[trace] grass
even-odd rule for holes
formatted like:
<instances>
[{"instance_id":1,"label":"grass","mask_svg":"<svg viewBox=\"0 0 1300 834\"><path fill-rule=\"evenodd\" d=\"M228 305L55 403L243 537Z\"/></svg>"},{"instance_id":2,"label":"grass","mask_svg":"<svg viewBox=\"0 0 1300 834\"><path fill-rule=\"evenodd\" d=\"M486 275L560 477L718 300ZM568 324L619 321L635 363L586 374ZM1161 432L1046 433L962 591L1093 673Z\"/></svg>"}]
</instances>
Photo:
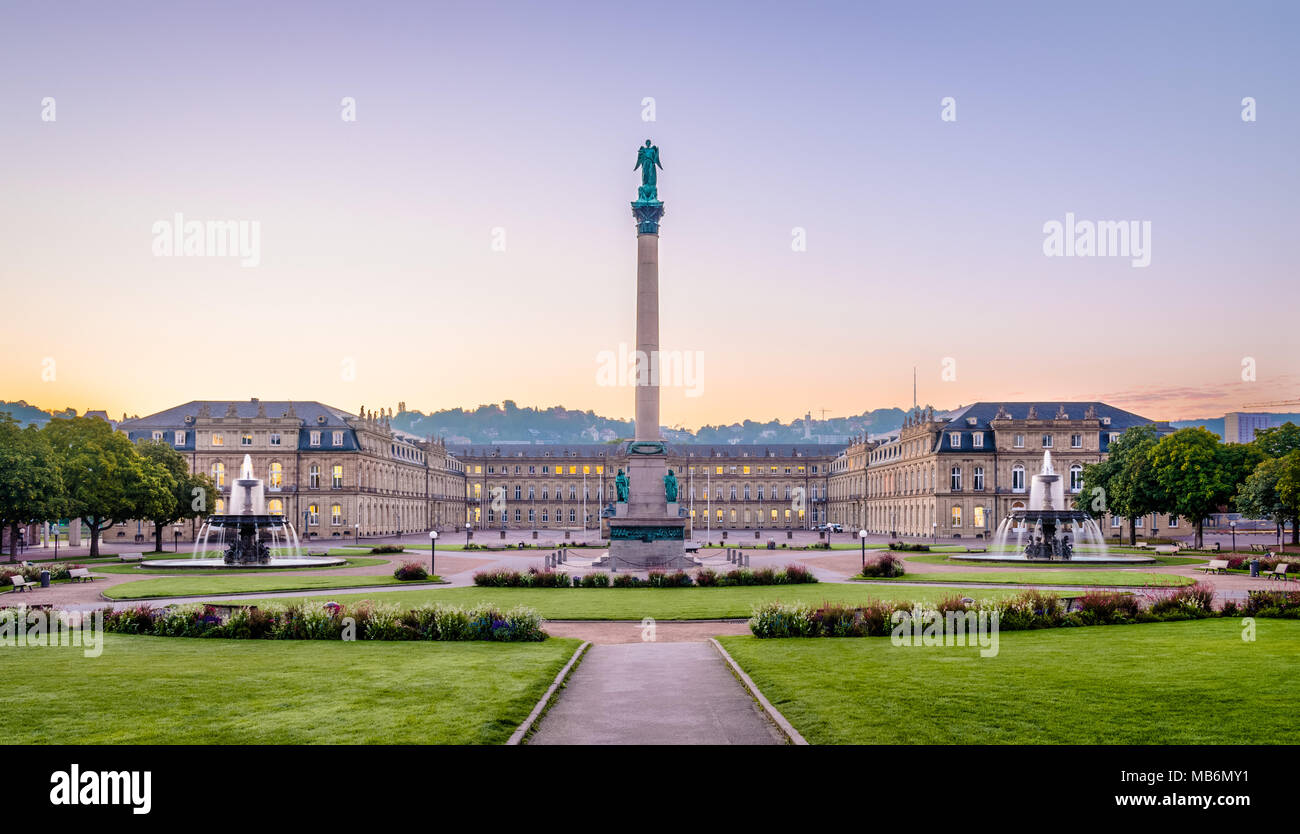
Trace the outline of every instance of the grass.
<instances>
[{"instance_id":1,"label":"grass","mask_svg":"<svg viewBox=\"0 0 1300 834\"><path fill-rule=\"evenodd\" d=\"M379 595L352 594L329 597L338 602L377 599L413 606L428 601L464 606L488 602L503 607L522 605L535 608L547 619L588 620L638 620L645 617L668 620L749 618L754 606L769 601L820 603L824 601L865 603L870 600L903 600L930 603L960 593L962 589L942 588L881 588L871 586L821 583L804 585L653 589L627 588L588 589L584 588L490 588L468 587L385 592ZM981 589L967 592L978 599L999 599L1015 595L1017 591Z\"/></svg>"},{"instance_id":2,"label":"grass","mask_svg":"<svg viewBox=\"0 0 1300 834\"><path fill-rule=\"evenodd\" d=\"M1011 566L1029 569L1082 569L1087 567L1086 563L1055 562L1028 562L1024 560L1014 560L964 559L960 555L928 554L912 554L906 557L907 561L914 561L923 563L965 566L991 566L1002 567ZM1142 554L1152 558L1152 562L1140 564L1144 566L1178 566L1207 563L1206 558L1158 556L1148 553Z\"/></svg>"},{"instance_id":3,"label":"grass","mask_svg":"<svg viewBox=\"0 0 1300 834\"><path fill-rule=\"evenodd\" d=\"M1256 642L1243 642L1241 620L1231 619L1002 633L997 657L980 658L978 648L894 647L889 638L833 638L761 640L751 637L721 637L720 641L786 718L812 743L897 744L1300 744L1300 724L1276 716L1293 714L1300 685L1300 664L1295 663L1295 646L1300 644L1300 621L1258 619Z\"/></svg>"},{"instance_id":4,"label":"grass","mask_svg":"<svg viewBox=\"0 0 1300 834\"><path fill-rule=\"evenodd\" d=\"M87 659L79 647L11 647L0 650L0 714L6 715L7 744L498 744L504 742L529 713L580 641L554 638L541 643L491 643L276 641L164 638L108 634L100 657Z\"/></svg>"},{"instance_id":5,"label":"grass","mask_svg":"<svg viewBox=\"0 0 1300 834\"><path fill-rule=\"evenodd\" d=\"M156 575L183 576L231 576L231 569L146 568L131 564L114 564L112 565L92 565L94 574ZM325 565L290 568L274 568L275 571L312 571L330 568L337 569L366 567L382 564L390 560L378 558L348 558L345 565Z\"/></svg>"},{"instance_id":6,"label":"grass","mask_svg":"<svg viewBox=\"0 0 1300 834\"><path fill-rule=\"evenodd\" d=\"M125 583L105 589L102 594L107 598L115 600L136 599L151 599L171 597L309 590L356 587L399 585L404 584L390 574L376 575L328 576L299 574L217 575L204 573L197 575L171 576ZM435 576L424 582L440 582L442 578Z\"/></svg>"},{"instance_id":7,"label":"grass","mask_svg":"<svg viewBox=\"0 0 1300 834\"><path fill-rule=\"evenodd\" d=\"M1171 574L1162 574L1117 570L1073 570L1063 569L1047 572L1037 570L992 572L966 572L960 571L906 575L892 578L870 578L871 582L968 583L1128 587L1137 586L1177 586L1194 584L1194 578Z\"/></svg>"}]
</instances>

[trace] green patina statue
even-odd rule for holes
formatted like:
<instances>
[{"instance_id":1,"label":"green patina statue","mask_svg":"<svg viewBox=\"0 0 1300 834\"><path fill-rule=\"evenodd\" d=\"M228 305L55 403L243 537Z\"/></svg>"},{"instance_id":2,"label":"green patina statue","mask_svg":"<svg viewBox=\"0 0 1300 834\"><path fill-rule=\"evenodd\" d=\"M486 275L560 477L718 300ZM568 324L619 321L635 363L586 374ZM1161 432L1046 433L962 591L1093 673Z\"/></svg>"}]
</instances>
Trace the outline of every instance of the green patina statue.
<instances>
[{"instance_id":1,"label":"green patina statue","mask_svg":"<svg viewBox=\"0 0 1300 834\"><path fill-rule=\"evenodd\" d=\"M638 149L638 155L634 170L641 169L641 185L638 191L638 202L651 203L658 201L657 188L657 173L656 168L662 169L658 147L651 144L651 140L647 139L644 146Z\"/></svg>"},{"instance_id":2,"label":"green patina statue","mask_svg":"<svg viewBox=\"0 0 1300 834\"><path fill-rule=\"evenodd\" d=\"M664 479L666 498L667 502L672 503L677 502L678 492L678 482L674 474L673 470L669 469Z\"/></svg>"},{"instance_id":3,"label":"green patina statue","mask_svg":"<svg viewBox=\"0 0 1300 834\"><path fill-rule=\"evenodd\" d=\"M618 502L626 503L628 501L629 489L629 479L622 469L619 469L615 478L616 496Z\"/></svg>"}]
</instances>

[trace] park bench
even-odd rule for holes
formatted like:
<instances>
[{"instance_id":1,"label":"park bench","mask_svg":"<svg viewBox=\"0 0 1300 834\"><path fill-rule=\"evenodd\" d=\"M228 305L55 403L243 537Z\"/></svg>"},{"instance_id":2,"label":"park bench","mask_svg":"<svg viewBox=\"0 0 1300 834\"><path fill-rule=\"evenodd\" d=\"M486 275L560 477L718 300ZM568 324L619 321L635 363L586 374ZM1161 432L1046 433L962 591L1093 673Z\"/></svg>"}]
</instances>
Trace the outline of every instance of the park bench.
<instances>
[{"instance_id":1,"label":"park bench","mask_svg":"<svg viewBox=\"0 0 1300 834\"><path fill-rule=\"evenodd\" d=\"M30 582L20 575L15 575L9 578L16 593L17 592L29 591L35 586L34 583Z\"/></svg>"},{"instance_id":2,"label":"park bench","mask_svg":"<svg viewBox=\"0 0 1300 834\"><path fill-rule=\"evenodd\" d=\"M1263 544L1251 544L1249 545L1251 552L1263 553L1267 552L1267 547Z\"/></svg>"},{"instance_id":3,"label":"park bench","mask_svg":"<svg viewBox=\"0 0 1300 834\"><path fill-rule=\"evenodd\" d=\"M967 547L966 550L967 553L985 553L989 550L985 547Z\"/></svg>"},{"instance_id":4,"label":"park bench","mask_svg":"<svg viewBox=\"0 0 1300 834\"><path fill-rule=\"evenodd\" d=\"M308 550L306 555L309 557L328 557L328 551L312 551Z\"/></svg>"},{"instance_id":5,"label":"park bench","mask_svg":"<svg viewBox=\"0 0 1300 834\"><path fill-rule=\"evenodd\" d=\"M1158 555L1175 555L1179 550L1179 545L1160 545L1153 548Z\"/></svg>"},{"instance_id":6,"label":"park bench","mask_svg":"<svg viewBox=\"0 0 1300 834\"><path fill-rule=\"evenodd\" d=\"M1280 563L1271 571L1260 574L1268 579L1282 580L1284 581L1287 579L1286 574L1289 567L1288 563Z\"/></svg>"},{"instance_id":7,"label":"park bench","mask_svg":"<svg viewBox=\"0 0 1300 834\"><path fill-rule=\"evenodd\" d=\"M69 570L69 577L72 582L88 582L93 581L94 577L90 575L89 570L85 568L74 568Z\"/></svg>"},{"instance_id":8,"label":"park bench","mask_svg":"<svg viewBox=\"0 0 1300 834\"><path fill-rule=\"evenodd\" d=\"M1201 566L1198 569L1205 573L1226 573L1229 565L1229 560L1212 560L1207 565Z\"/></svg>"},{"instance_id":9,"label":"park bench","mask_svg":"<svg viewBox=\"0 0 1300 834\"><path fill-rule=\"evenodd\" d=\"M123 553L119 555L119 560L122 562L136 562L143 561L144 557L143 554L137 553Z\"/></svg>"},{"instance_id":10,"label":"park bench","mask_svg":"<svg viewBox=\"0 0 1300 834\"><path fill-rule=\"evenodd\" d=\"M693 553L698 552L701 546L699 543L693 542L689 542L684 545L685 552L689 553Z\"/></svg>"}]
</instances>

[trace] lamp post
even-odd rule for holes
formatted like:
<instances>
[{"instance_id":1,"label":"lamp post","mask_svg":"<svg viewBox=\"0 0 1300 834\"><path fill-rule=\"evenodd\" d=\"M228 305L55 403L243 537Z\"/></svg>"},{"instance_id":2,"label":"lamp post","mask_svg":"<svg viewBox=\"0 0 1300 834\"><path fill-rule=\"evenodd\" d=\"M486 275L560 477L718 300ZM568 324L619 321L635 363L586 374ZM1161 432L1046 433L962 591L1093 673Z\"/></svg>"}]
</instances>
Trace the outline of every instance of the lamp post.
<instances>
[{"instance_id":1,"label":"lamp post","mask_svg":"<svg viewBox=\"0 0 1300 834\"><path fill-rule=\"evenodd\" d=\"M470 538L472 527L472 523L467 521L465 525L466 541L466 548L467 550L470 543Z\"/></svg>"},{"instance_id":2,"label":"lamp post","mask_svg":"<svg viewBox=\"0 0 1300 834\"><path fill-rule=\"evenodd\" d=\"M933 542L936 547L937 545L937 521L932 523L933 537Z\"/></svg>"},{"instance_id":3,"label":"lamp post","mask_svg":"<svg viewBox=\"0 0 1300 834\"><path fill-rule=\"evenodd\" d=\"M865 542L868 534L865 528L859 531L859 536L861 543L861 559L863 572L865 572Z\"/></svg>"},{"instance_id":4,"label":"lamp post","mask_svg":"<svg viewBox=\"0 0 1300 834\"><path fill-rule=\"evenodd\" d=\"M1234 554L1236 552L1235 539L1236 520L1230 521L1230 525L1232 537L1232 550Z\"/></svg>"},{"instance_id":5,"label":"lamp post","mask_svg":"<svg viewBox=\"0 0 1300 834\"><path fill-rule=\"evenodd\" d=\"M359 545L359 541L360 523L354 523L354 546Z\"/></svg>"},{"instance_id":6,"label":"lamp post","mask_svg":"<svg viewBox=\"0 0 1300 834\"><path fill-rule=\"evenodd\" d=\"M438 537L438 532L434 530L429 531L429 536L431 543L431 560L430 577L436 575L436 541Z\"/></svg>"},{"instance_id":7,"label":"lamp post","mask_svg":"<svg viewBox=\"0 0 1300 834\"><path fill-rule=\"evenodd\" d=\"M174 553L178 553L178 545L181 531L179 526L174 526L173 530L174 542Z\"/></svg>"}]
</instances>

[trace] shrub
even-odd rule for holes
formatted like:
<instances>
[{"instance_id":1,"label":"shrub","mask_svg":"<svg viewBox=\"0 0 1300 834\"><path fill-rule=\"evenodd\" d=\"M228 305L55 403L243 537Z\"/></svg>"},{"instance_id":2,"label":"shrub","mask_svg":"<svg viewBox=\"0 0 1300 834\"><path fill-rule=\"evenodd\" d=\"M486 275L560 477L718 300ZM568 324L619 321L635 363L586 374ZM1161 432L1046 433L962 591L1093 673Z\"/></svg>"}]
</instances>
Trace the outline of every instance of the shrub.
<instances>
[{"instance_id":1,"label":"shrub","mask_svg":"<svg viewBox=\"0 0 1300 834\"><path fill-rule=\"evenodd\" d=\"M747 568L741 568L729 571L726 575L726 584L736 586L751 586L757 584L754 579L754 572Z\"/></svg>"},{"instance_id":2,"label":"shrub","mask_svg":"<svg viewBox=\"0 0 1300 834\"><path fill-rule=\"evenodd\" d=\"M410 581L425 580L429 579L429 574L425 568L420 562L409 561L401 564L394 572L394 576L400 581Z\"/></svg>"},{"instance_id":3,"label":"shrub","mask_svg":"<svg viewBox=\"0 0 1300 834\"><path fill-rule=\"evenodd\" d=\"M142 604L133 607L116 610L109 608L103 610L105 631L126 634L153 634L154 609Z\"/></svg>"},{"instance_id":4,"label":"shrub","mask_svg":"<svg viewBox=\"0 0 1300 834\"><path fill-rule=\"evenodd\" d=\"M780 638L816 636L816 628L812 621L810 608L806 605L784 604L777 602L770 602L755 608L748 623L752 633L758 638Z\"/></svg>"},{"instance_id":5,"label":"shrub","mask_svg":"<svg viewBox=\"0 0 1300 834\"><path fill-rule=\"evenodd\" d=\"M779 573L770 567L761 567L753 572L753 584L766 586L767 585L783 584L786 577L785 572Z\"/></svg>"},{"instance_id":6,"label":"shrub","mask_svg":"<svg viewBox=\"0 0 1300 834\"><path fill-rule=\"evenodd\" d=\"M624 573L619 573L614 576L612 580L613 587L620 588L636 587L642 583L635 575Z\"/></svg>"},{"instance_id":7,"label":"shrub","mask_svg":"<svg viewBox=\"0 0 1300 834\"><path fill-rule=\"evenodd\" d=\"M705 567L696 572L695 581L696 585L703 587L716 587L719 583L719 576L715 570Z\"/></svg>"},{"instance_id":8,"label":"shrub","mask_svg":"<svg viewBox=\"0 0 1300 834\"><path fill-rule=\"evenodd\" d=\"M1077 619L1084 625L1100 625L1129 622L1137 618L1140 608L1139 598L1127 593L1106 591L1090 591L1081 596L1076 603L1078 612Z\"/></svg>"},{"instance_id":9,"label":"shrub","mask_svg":"<svg viewBox=\"0 0 1300 834\"><path fill-rule=\"evenodd\" d=\"M788 564L784 570L787 584L810 584L818 582L817 578L810 569L800 564Z\"/></svg>"},{"instance_id":10,"label":"shrub","mask_svg":"<svg viewBox=\"0 0 1300 834\"><path fill-rule=\"evenodd\" d=\"M1300 591L1274 591L1252 590L1248 592L1248 597L1240 612L1244 616L1269 616L1295 619L1300 617Z\"/></svg>"},{"instance_id":11,"label":"shrub","mask_svg":"<svg viewBox=\"0 0 1300 834\"><path fill-rule=\"evenodd\" d=\"M862 571L861 576L868 577L890 578L905 575L905 570L902 560L888 552L868 561Z\"/></svg>"},{"instance_id":12,"label":"shrub","mask_svg":"<svg viewBox=\"0 0 1300 834\"><path fill-rule=\"evenodd\" d=\"M1207 585L1197 582L1192 585L1176 589L1160 591L1158 597L1154 599L1148 610L1150 614L1160 616L1178 613L1204 616L1213 611L1214 591Z\"/></svg>"},{"instance_id":13,"label":"shrub","mask_svg":"<svg viewBox=\"0 0 1300 834\"><path fill-rule=\"evenodd\" d=\"M415 635L413 629L403 623L402 618L403 613L397 604L388 602L379 602L370 607L363 638L370 640L403 640L412 639Z\"/></svg>"},{"instance_id":14,"label":"shrub","mask_svg":"<svg viewBox=\"0 0 1300 834\"><path fill-rule=\"evenodd\" d=\"M916 552L926 552L930 551L930 546L922 543L907 543L899 541L889 543L888 548L893 551Z\"/></svg>"},{"instance_id":15,"label":"shrub","mask_svg":"<svg viewBox=\"0 0 1300 834\"><path fill-rule=\"evenodd\" d=\"M681 570L671 573L660 571L649 571L647 577L647 584L651 587L665 588L678 587L689 587L694 584L690 575Z\"/></svg>"},{"instance_id":16,"label":"shrub","mask_svg":"<svg viewBox=\"0 0 1300 834\"><path fill-rule=\"evenodd\" d=\"M473 580L475 585L487 587L524 587L529 583L518 571L497 570L474 573Z\"/></svg>"},{"instance_id":17,"label":"shrub","mask_svg":"<svg viewBox=\"0 0 1300 834\"><path fill-rule=\"evenodd\" d=\"M404 552L404 546L400 545L376 545L370 549L370 553L375 554L394 554Z\"/></svg>"},{"instance_id":18,"label":"shrub","mask_svg":"<svg viewBox=\"0 0 1300 834\"><path fill-rule=\"evenodd\" d=\"M586 575L581 578L581 586L585 588L607 588L610 584L610 578L608 573L602 572L593 572Z\"/></svg>"},{"instance_id":19,"label":"shrub","mask_svg":"<svg viewBox=\"0 0 1300 834\"><path fill-rule=\"evenodd\" d=\"M570 586L570 579L568 573L549 570L539 571L535 568L530 568L527 574L521 578L525 581L529 587L554 588Z\"/></svg>"}]
</instances>

